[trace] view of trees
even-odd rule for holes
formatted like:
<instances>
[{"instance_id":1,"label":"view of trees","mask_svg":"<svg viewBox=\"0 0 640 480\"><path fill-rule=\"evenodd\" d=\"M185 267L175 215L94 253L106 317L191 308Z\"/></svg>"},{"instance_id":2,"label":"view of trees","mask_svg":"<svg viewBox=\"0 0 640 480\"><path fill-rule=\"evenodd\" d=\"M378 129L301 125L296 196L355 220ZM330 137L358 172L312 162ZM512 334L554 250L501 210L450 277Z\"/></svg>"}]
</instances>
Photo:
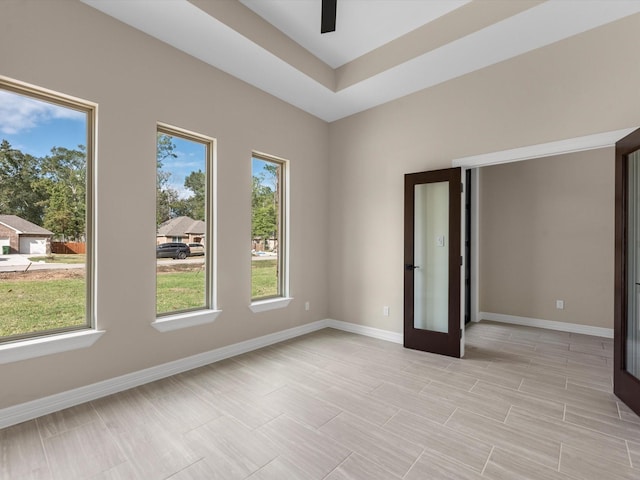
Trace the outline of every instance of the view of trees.
<instances>
[{"instance_id":1,"label":"view of trees","mask_svg":"<svg viewBox=\"0 0 640 480\"><path fill-rule=\"evenodd\" d=\"M279 171L279 165L267 162L263 162L262 171L253 174L252 179L252 239L259 239L263 240L272 239L277 239L278 229L278 225L279 197L278 193Z\"/></svg>"},{"instance_id":2,"label":"view of trees","mask_svg":"<svg viewBox=\"0 0 640 480\"><path fill-rule=\"evenodd\" d=\"M185 179L184 186L190 192L190 196L181 199L179 193L170 182L172 174L164 169L164 162L170 158L177 158L176 147L171 136L163 133L158 133L157 142L157 173L156 216L157 226L172 218L180 216L187 216L197 220L205 221L206 189L206 180L205 173L199 169L190 173Z\"/></svg>"},{"instance_id":3,"label":"view of trees","mask_svg":"<svg viewBox=\"0 0 640 480\"><path fill-rule=\"evenodd\" d=\"M84 241L86 224L86 148L80 144L75 150L55 146L47 156L38 158L14 148L6 139L0 143L0 214L13 214L51 230L57 238L66 241ZM177 158L176 147L170 135L159 133L157 147L157 225L175 217L185 215L197 220L205 220L206 176L200 168L185 177L184 186L191 195L181 197L171 182L171 173L163 169L165 161L170 158ZM254 173L252 185L252 239L277 239L278 225L278 197L279 166L265 161L262 170Z\"/></svg>"},{"instance_id":4,"label":"view of trees","mask_svg":"<svg viewBox=\"0 0 640 480\"><path fill-rule=\"evenodd\" d=\"M56 238L65 241L84 241L86 222L86 148L80 144L76 149L53 147L49 155L39 158L16 149L5 139L0 144L0 214L13 214L48 229L54 233ZM176 148L171 136L158 133L157 156L157 221L158 225L171 218L184 215L200 220L205 220L205 207L206 183L205 174L201 169L191 172L185 179L184 186L192 194L186 198L181 198L178 192L171 184L171 172L163 170L163 162L169 158L177 158Z\"/></svg>"},{"instance_id":5,"label":"view of trees","mask_svg":"<svg viewBox=\"0 0 640 480\"><path fill-rule=\"evenodd\" d=\"M52 148L50 154L40 159L12 147L6 139L0 143L0 214L13 214L46 228L54 233L57 238L66 241L84 241L86 225L86 148L80 145L74 150L58 147Z\"/></svg>"},{"instance_id":6,"label":"view of trees","mask_svg":"<svg viewBox=\"0 0 640 480\"><path fill-rule=\"evenodd\" d=\"M172 206L179 200L178 193L169 183L171 173L163 170L164 165L164 161L170 158L177 158L177 154L174 152L176 148L169 135L157 133L157 167L156 172L157 176L156 209L156 223L159 225L176 216L173 212Z\"/></svg>"}]
</instances>

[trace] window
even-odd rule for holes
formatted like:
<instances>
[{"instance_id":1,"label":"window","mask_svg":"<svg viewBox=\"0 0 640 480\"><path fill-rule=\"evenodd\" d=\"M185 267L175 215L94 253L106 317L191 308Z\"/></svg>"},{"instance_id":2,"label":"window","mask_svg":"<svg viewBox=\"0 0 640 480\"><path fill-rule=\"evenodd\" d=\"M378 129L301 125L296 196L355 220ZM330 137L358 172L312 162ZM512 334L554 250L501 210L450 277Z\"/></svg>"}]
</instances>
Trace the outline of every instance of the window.
<instances>
[{"instance_id":1,"label":"window","mask_svg":"<svg viewBox=\"0 0 640 480\"><path fill-rule=\"evenodd\" d=\"M253 302L288 296L287 267L286 263L287 253L287 229L286 172L287 162L273 157L255 153L252 157L252 218L251 241L251 278L252 298Z\"/></svg>"},{"instance_id":2,"label":"window","mask_svg":"<svg viewBox=\"0 0 640 480\"><path fill-rule=\"evenodd\" d=\"M91 279L92 235L92 179L94 106L58 95L0 80L0 343L38 336L90 328L92 324L92 283Z\"/></svg>"},{"instance_id":3,"label":"window","mask_svg":"<svg viewBox=\"0 0 640 480\"><path fill-rule=\"evenodd\" d=\"M157 166L156 219L157 227L156 250L156 310L158 317L197 310L212 309L214 301L212 292L213 286L212 224L213 210L211 196L213 153L213 139L162 124L157 131ZM191 247L195 238L199 239L200 247Z\"/></svg>"}]
</instances>

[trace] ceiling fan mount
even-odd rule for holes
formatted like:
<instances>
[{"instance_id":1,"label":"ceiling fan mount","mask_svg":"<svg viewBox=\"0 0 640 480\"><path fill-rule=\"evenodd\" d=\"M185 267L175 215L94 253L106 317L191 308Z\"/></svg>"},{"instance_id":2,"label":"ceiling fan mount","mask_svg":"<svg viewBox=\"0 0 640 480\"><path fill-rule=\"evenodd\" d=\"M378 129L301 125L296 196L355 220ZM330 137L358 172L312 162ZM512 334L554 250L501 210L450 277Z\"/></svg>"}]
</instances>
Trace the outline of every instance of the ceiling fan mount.
<instances>
[{"instance_id":1,"label":"ceiling fan mount","mask_svg":"<svg viewBox=\"0 0 640 480\"><path fill-rule=\"evenodd\" d=\"M322 0L321 28L321 34L330 32L334 32L336 28L336 14L337 0Z\"/></svg>"}]
</instances>

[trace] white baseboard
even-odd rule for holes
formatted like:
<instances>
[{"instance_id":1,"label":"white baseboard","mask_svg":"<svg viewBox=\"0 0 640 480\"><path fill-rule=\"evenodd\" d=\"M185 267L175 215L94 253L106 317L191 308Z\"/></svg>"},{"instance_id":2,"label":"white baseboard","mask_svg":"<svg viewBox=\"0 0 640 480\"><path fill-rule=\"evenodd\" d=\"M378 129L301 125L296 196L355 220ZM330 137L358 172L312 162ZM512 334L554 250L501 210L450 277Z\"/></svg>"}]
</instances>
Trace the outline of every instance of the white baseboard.
<instances>
[{"instance_id":1,"label":"white baseboard","mask_svg":"<svg viewBox=\"0 0 640 480\"><path fill-rule=\"evenodd\" d=\"M479 312L478 317L478 321L487 320L499 322L547 329L609 338L613 338L614 334L613 329L555 321L525 317L486 312Z\"/></svg>"},{"instance_id":2,"label":"white baseboard","mask_svg":"<svg viewBox=\"0 0 640 480\"><path fill-rule=\"evenodd\" d=\"M332 328L398 343L403 343L402 334L331 319L325 319L223 347L206 352L92 384L2 409L0 409L0 429L21 423L29 420L135 387L193 369L290 339L326 328Z\"/></svg>"},{"instance_id":3,"label":"white baseboard","mask_svg":"<svg viewBox=\"0 0 640 480\"><path fill-rule=\"evenodd\" d=\"M156 366L64 392L5 408L0 410L0 428L4 428L67 408L132 388L176 374L280 342L329 327L327 319L315 322L219 348L206 352Z\"/></svg>"},{"instance_id":4,"label":"white baseboard","mask_svg":"<svg viewBox=\"0 0 640 480\"><path fill-rule=\"evenodd\" d=\"M352 323L329 319L326 320L328 327L379 339L396 343L403 344L403 334Z\"/></svg>"}]
</instances>

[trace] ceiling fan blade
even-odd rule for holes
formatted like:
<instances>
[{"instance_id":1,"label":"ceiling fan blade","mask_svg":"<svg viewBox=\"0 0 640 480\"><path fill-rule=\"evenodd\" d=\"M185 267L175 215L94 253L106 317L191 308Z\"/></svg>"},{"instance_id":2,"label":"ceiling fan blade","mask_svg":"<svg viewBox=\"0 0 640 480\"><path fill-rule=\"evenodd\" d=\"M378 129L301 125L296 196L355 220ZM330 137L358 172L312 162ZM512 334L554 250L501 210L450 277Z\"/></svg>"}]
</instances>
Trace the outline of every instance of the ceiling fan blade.
<instances>
[{"instance_id":1,"label":"ceiling fan blade","mask_svg":"<svg viewBox=\"0 0 640 480\"><path fill-rule=\"evenodd\" d=\"M334 32L336 28L336 10L337 0L322 0L321 28L321 32L322 34L330 32Z\"/></svg>"}]
</instances>

